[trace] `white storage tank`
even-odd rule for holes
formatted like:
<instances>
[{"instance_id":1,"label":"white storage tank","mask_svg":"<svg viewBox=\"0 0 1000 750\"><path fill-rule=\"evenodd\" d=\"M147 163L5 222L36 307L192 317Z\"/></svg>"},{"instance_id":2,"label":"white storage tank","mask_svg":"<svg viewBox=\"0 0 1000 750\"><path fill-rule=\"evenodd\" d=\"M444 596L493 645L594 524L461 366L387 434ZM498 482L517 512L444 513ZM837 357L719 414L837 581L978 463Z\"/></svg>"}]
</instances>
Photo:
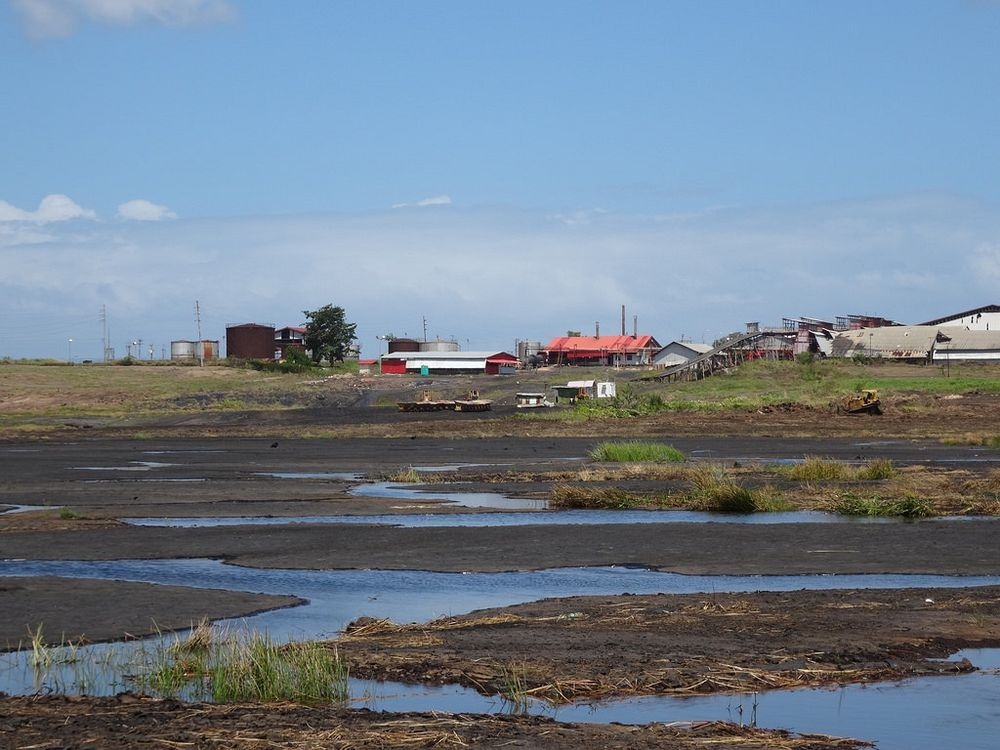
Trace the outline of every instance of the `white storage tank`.
<instances>
[{"instance_id":1,"label":"white storage tank","mask_svg":"<svg viewBox=\"0 0 1000 750\"><path fill-rule=\"evenodd\" d=\"M197 342L186 340L171 341L170 348L171 353L170 356L171 360L189 360L197 358Z\"/></svg>"},{"instance_id":2,"label":"white storage tank","mask_svg":"<svg viewBox=\"0 0 1000 750\"><path fill-rule=\"evenodd\" d=\"M459 346L458 341L437 339L433 341L420 342L420 351L425 352L459 352Z\"/></svg>"}]
</instances>

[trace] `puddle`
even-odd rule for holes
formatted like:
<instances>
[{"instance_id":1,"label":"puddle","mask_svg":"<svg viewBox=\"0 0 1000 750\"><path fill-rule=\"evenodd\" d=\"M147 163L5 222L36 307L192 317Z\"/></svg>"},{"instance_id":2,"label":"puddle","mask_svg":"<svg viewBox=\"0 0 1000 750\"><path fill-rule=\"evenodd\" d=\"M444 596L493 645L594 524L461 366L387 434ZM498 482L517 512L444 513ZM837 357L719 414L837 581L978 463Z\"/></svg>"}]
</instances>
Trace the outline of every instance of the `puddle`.
<instances>
[{"instance_id":1,"label":"puddle","mask_svg":"<svg viewBox=\"0 0 1000 750\"><path fill-rule=\"evenodd\" d=\"M355 472L255 472L254 476L263 476L282 479L324 479L336 481L359 481L364 478L364 474Z\"/></svg>"},{"instance_id":2,"label":"puddle","mask_svg":"<svg viewBox=\"0 0 1000 750\"><path fill-rule=\"evenodd\" d=\"M245 621L281 640L332 637L358 616L367 615L402 622L415 622L491 607L506 606L545 598L584 595L735 592L767 590L945 587L1000 585L1000 576L864 575L746 576L693 576L628 567L566 568L495 573L446 573L406 570L311 570L250 568L204 559L169 560L43 561L0 561L0 576L33 576L42 575L119 580L292 595L307 599L309 604L255 615Z\"/></svg>"},{"instance_id":3,"label":"puddle","mask_svg":"<svg viewBox=\"0 0 1000 750\"><path fill-rule=\"evenodd\" d=\"M36 505L21 505L15 504L4 509L0 505L0 515L12 515L18 513L48 510L59 510L64 506Z\"/></svg>"},{"instance_id":4,"label":"puddle","mask_svg":"<svg viewBox=\"0 0 1000 750\"><path fill-rule=\"evenodd\" d=\"M516 498L497 493L477 493L463 492L451 493L434 485L379 482L366 484L350 489L347 493L360 497L402 499L419 502L430 500L443 500L462 507L489 508L501 510L545 510L549 504L544 499Z\"/></svg>"},{"instance_id":5,"label":"puddle","mask_svg":"<svg viewBox=\"0 0 1000 750\"><path fill-rule=\"evenodd\" d=\"M680 593L769 590L940 587L999 585L1000 576L850 575L771 576L690 576L624 567L559 569L527 572L462 574L413 571L322 571L250 569L210 560L162 560L154 561L0 561L0 575L49 575L126 580L299 595L310 601L305 605L222 622L268 632L276 640L330 638L361 614L408 622L556 596L634 593ZM810 689L689 697L652 697L554 708L542 703L529 703L528 711L565 721L642 723L680 720L721 719L804 732L822 732L877 740L880 750L933 750L945 746L984 750L995 747L996 729L1000 724L1000 677L991 672L831 689ZM29 664L28 652L0 654L0 690L19 695L51 690L105 695L127 688L122 677L101 672L112 654L155 648L155 641L89 645L70 655L78 664L47 676L40 684ZM510 709L501 700L455 686L430 687L351 680L352 703L376 710L409 711L496 712ZM976 666L991 668L1000 664L1000 649L963 652Z\"/></svg>"},{"instance_id":6,"label":"puddle","mask_svg":"<svg viewBox=\"0 0 1000 750\"><path fill-rule=\"evenodd\" d=\"M178 464L149 461L132 461L126 466L84 466L70 467L75 470L92 471L108 471L131 472L143 472L166 467L175 466Z\"/></svg>"},{"instance_id":7,"label":"puddle","mask_svg":"<svg viewBox=\"0 0 1000 750\"><path fill-rule=\"evenodd\" d=\"M648 511L582 510L506 512L500 513L437 513L409 514L285 516L120 518L123 523L139 526L190 528L247 525L280 525L301 523L324 524L385 525L403 528L447 527L498 527L502 526L691 523L787 524L796 523L911 523L902 519L839 515L813 511L743 514L728 514L673 510Z\"/></svg>"},{"instance_id":8,"label":"puddle","mask_svg":"<svg viewBox=\"0 0 1000 750\"><path fill-rule=\"evenodd\" d=\"M657 722L721 720L789 730L799 733L818 733L874 740L880 750L938 750L943 747L960 747L964 750L994 750L1000 718L1000 677L995 671L1000 663L1000 649L972 649L951 656L952 661L967 658L983 671L971 674L920 678L901 682L771 691L752 694L737 693L684 697L656 696L555 707L539 702L530 702L525 712L567 722L643 724ZM457 685L423 686L394 683L355 682L351 687L352 704L378 711L424 711L445 710L458 713L494 713L511 708L496 697L488 697Z\"/></svg>"}]
</instances>

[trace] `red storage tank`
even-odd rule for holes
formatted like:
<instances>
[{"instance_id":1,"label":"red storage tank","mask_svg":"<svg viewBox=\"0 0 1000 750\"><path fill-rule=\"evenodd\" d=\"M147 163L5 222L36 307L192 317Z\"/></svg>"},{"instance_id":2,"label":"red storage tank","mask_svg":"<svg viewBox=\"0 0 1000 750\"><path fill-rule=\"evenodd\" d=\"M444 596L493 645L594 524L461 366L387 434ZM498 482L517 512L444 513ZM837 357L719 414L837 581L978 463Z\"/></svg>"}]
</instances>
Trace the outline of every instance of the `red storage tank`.
<instances>
[{"instance_id":1,"label":"red storage tank","mask_svg":"<svg viewBox=\"0 0 1000 750\"><path fill-rule=\"evenodd\" d=\"M250 323L226 327L226 348L227 358L273 360L275 356L275 330L274 326Z\"/></svg>"}]
</instances>

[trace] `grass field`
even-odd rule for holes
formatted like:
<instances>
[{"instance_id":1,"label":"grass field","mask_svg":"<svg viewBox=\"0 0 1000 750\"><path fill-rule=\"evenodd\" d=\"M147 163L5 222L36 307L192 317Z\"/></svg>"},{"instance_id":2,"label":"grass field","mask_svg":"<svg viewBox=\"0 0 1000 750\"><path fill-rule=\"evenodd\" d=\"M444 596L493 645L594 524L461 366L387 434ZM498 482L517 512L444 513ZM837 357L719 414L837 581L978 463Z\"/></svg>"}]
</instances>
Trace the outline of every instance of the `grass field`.
<instances>
[{"instance_id":1,"label":"grass field","mask_svg":"<svg viewBox=\"0 0 1000 750\"><path fill-rule=\"evenodd\" d=\"M893 363L869 364L831 360L804 364L796 362L756 362L700 381L668 383L644 379L650 371L611 370L607 368L547 368L509 376L437 376L427 379L404 376L362 376L323 369L300 374L274 373L219 364L202 367L170 364L82 365L0 361L0 432L5 435L43 433L59 429L65 421L87 417L108 422L127 419L133 421L189 413L216 413L362 405L392 409L396 401L411 399L425 386L439 397L455 398L474 388L498 407L512 404L516 390L548 391L551 386L578 379L614 380L618 386L618 398L518 413L514 421L530 432L532 423L551 432L560 424L569 430L596 419L618 419L660 414L723 415L791 406L827 410L845 395L866 388L876 388L897 414L904 412L920 418L932 416L940 400L967 394L1000 395L1000 366L963 364L950 367L950 378L941 367ZM977 429L975 441L995 439L996 431Z\"/></svg>"}]
</instances>

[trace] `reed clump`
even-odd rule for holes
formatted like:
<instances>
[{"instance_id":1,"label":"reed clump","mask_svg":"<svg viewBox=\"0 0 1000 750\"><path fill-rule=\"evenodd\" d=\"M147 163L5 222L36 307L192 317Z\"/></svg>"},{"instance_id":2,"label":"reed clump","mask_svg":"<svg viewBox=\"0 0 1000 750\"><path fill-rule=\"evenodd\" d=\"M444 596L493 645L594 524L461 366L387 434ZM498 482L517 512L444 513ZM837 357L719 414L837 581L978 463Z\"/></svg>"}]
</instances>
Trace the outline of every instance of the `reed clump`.
<instances>
[{"instance_id":1,"label":"reed clump","mask_svg":"<svg viewBox=\"0 0 1000 750\"><path fill-rule=\"evenodd\" d=\"M898 498L874 496L863 497L854 495L846 495L837 499L834 504L832 510L837 513L844 515L879 517L898 517L914 519L928 517L935 514L932 505L927 501L912 495L907 495Z\"/></svg>"},{"instance_id":2,"label":"reed clump","mask_svg":"<svg viewBox=\"0 0 1000 750\"><path fill-rule=\"evenodd\" d=\"M593 460L611 462L681 462L685 460L683 452L668 444L645 441L633 440L629 441L607 441L600 443L591 450L590 455Z\"/></svg>"},{"instance_id":3,"label":"reed clump","mask_svg":"<svg viewBox=\"0 0 1000 750\"><path fill-rule=\"evenodd\" d=\"M199 700L210 700L218 703L241 702L279 702L320 703L343 702L348 699L348 669L335 650L315 642L277 643L265 633L255 632L240 636L224 633L220 635L204 622L193 629L189 638L143 653L137 664L131 665L134 682L141 688L165 697L187 696Z\"/></svg>"},{"instance_id":4,"label":"reed clump","mask_svg":"<svg viewBox=\"0 0 1000 750\"><path fill-rule=\"evenodd\" d=\"M816 457L807 457L803 462L784 467L779 472L790 481L874 481L894 478L898 472L891 460L882 458L872 460L856 468L842 462Z\"/></svg>"},{"instance_id":5,"label":"reed clump","mask_svg":"<svg viewBox=\"0 0 1000 750\"><path fill-rule=\"evenodd\" d=\"M563 482L555 485L549 493L549 506L573 509L614 509L621 510L641 508L653 508L676 507L676 503L668 493L639 494L615 487L589 487Z\"/></svg>"},{"instance_id":6,"label":"reed clump","mask_svg":"<svg viewBox=\"0 0 1000 750\"><path fill-rule=\"evenodd\" d=\"M692 503L697 509L711 512L738 513L770 512L792 510L793 506L771 487L752 488L742 485L729 475L720 466L704 466L693 473L692 487L689 493Z\"/></svg>"}]
</instances>

